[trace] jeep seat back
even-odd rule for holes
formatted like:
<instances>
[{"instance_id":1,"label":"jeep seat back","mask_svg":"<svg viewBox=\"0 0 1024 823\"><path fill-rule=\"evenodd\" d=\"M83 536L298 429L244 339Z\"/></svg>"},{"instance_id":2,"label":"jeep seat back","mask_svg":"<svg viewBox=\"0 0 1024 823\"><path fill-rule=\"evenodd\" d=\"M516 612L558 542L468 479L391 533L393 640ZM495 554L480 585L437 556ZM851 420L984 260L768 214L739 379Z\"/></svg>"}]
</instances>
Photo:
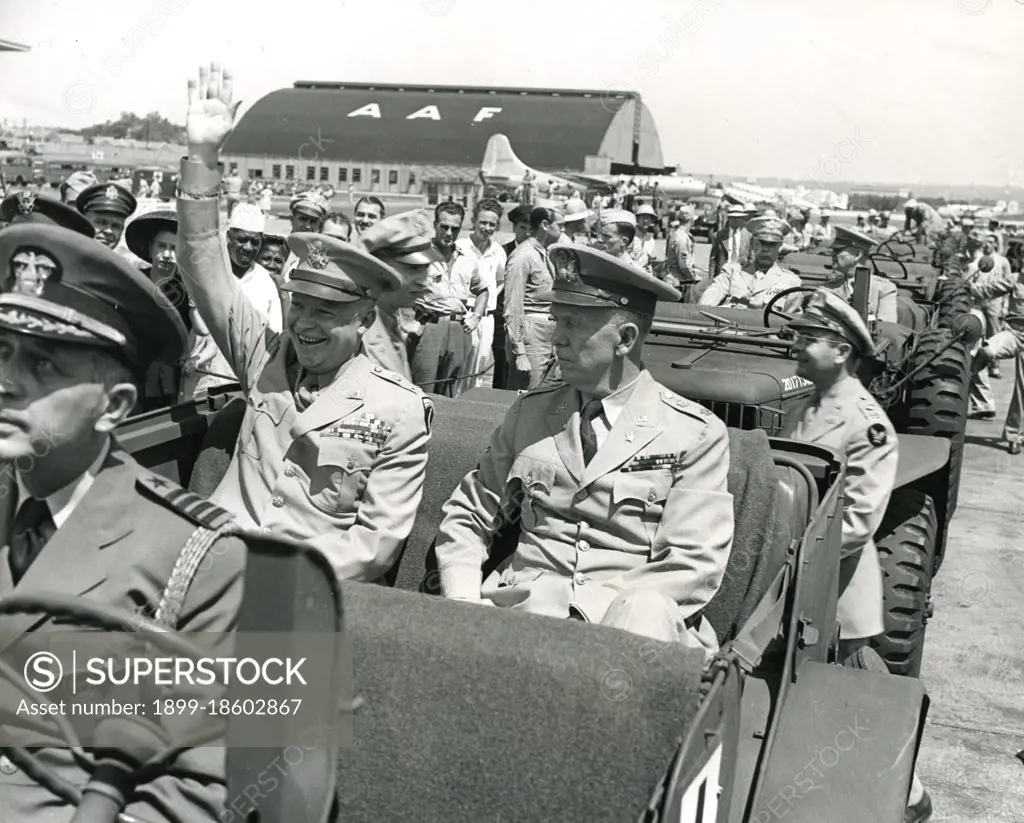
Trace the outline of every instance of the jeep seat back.
<instances>
[{"instance_id":1,"label":"jeep seat back","mask_svg":"<svg viewBox=\"0 0 1024 823\"><path fill-rule=\"evenodd\" d=\"M638 820L697 710L703 658L701 651L660 643L615 629L453 601L364 584L342 583L344 628L352 643L357 708L353 717L354 744L339 752L337 821L432 821L452 823L512 820L521 823L560 821Z\"/></svg>"}]
</instances>

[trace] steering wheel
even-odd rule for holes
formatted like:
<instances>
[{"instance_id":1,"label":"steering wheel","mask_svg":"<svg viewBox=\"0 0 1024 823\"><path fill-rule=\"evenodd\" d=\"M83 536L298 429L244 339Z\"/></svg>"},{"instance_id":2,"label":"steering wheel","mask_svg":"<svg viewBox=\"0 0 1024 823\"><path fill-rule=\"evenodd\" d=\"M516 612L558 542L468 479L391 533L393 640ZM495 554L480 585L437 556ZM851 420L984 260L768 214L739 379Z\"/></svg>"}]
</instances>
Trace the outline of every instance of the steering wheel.
<instances>
[{"instance_id":1,"label":"steering wheel","mask_svg":"<svg viewBox=\"0 0 1024 823\"><path fill-rule=\"evenodd\" d=\"M141 819L121 812L132 788L159 775L166 765L184 750L201 746L225 735L225 723L208 718L201 733L184 743L166 747L143 761L133 769L129 769L123 759L118 761L112 773L109 761L93 761L87 753L71 723L60 714L49 715L59 728L77 765L102 784L95 792L85 792L69 783L25 748L17 746L1 747L9 759L27 775L67 803L80 809L73 820L114 821L121 823L147 823ZM68 596L39 593L0 597L0 615L28 614L70 619L80 624L113 632L132 631L167 654L196 660L208 656L209 652L152 621L125 610ZM0 678L6 679L32 703L53 704L46 694L38 692L8 663L0 659ZM132 723L145 733L145 740L131 741L131 746L144 749L154 739L163 741L164 736L149 723L136 716Z\"/></svg>"},{"instance_id":2,"label":"steering wheel","mask_svg":"<svg viewBox=\"0 0 1024 823\"><path fill-rule=\"evenodd\" d=\"M903 260L888 254L883 255L877 252L869 257L874 270L872 274L892 280L894 278L879 270L877 263L880 260L896 263L901 269L904 280L909 280L909 272Z\"/></svg>"},{"instance_id":3,"label":"steering wheel","mask_svg":"<svg viewBox=\"0 0 1024 823\"><path fill-rule=\"evenodd\" d=\"M818 286L807 286L801 285L782 290L773 296L765 305L763 311L763 324L766 328L770 328L770 319L772 315L781 317L788 322L792 320L792 316L775 308L774 305L784 298L795 293L813 293L817 290Z\"/></svg>"},{"instance_id":4,"label":"steering wheel","mask_svg":"<svg viewBox=\"0 0 1024 823\"><path fill-rule=\"evenodd\" d=\"M876 254L885 256L899 262L904 258L914 259L915 249L911 242L903 238L900 232L896 232L888 239L879 245ZM901 245L909 251L898 253L893 251L891 247L894 244Z\"/></svg>"}]
</instances>

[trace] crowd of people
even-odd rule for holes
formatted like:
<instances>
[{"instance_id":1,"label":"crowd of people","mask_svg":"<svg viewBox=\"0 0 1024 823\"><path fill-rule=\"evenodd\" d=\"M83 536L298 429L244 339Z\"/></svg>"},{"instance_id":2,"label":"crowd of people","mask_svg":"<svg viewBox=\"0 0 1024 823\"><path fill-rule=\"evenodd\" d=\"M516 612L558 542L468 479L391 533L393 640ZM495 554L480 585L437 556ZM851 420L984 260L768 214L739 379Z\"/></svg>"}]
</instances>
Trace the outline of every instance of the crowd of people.
<instances>
[{"instance_id":1,"label":"crowd of people","mask_svg":"<svg viewBox=\"0 0 1024 823\"><path fill-rule=\"evenodd\" d=\"M542 200L510 209L486 196L469 213L455 201L390 216L376 196L360 199L351 218L332 210L325 191L295 193L288 236L266 232L268 211L225 175L218 152L233 127L232 78L214 66L189 83L188 154L181 164L176 203L135 216L137 197L121 186L74 175L62 185L60 201L27 192L8 195L0 206L0 258L6 278L0 301L3 422L18 432L0 437L0 461L17 468L0 476L9 533L0 561L0 594L26 590L55 575L60 586L119 607L157 608L187 543L199 532L222 545L196 573L169 629L230 630L239 606L245 546L222 531L226 523L319 548L340 579L379 583L395 565L421 502L434 414L430 393L454 397L479 386L521 390L484 452L445 504L436 542L441 592L448 598L607 625L715 654L719 642L702 611L722 582L735 534L727 427L706 409L659 384L644 367L643 348L659 301L758 308L801 280L780 263L786 253L829 243L837 280L810 296L786 301L798 373L816 387L805 408L786 422L784 436L832 447L846 458L838 616L843 664L865 668L871 640L883 631L882 573L873 538L896 480L898 445L893 423L856 377L858 361L873 352L872 320L896 322L896 288L883 277L871 277L867 323L850 305L855 273L872 255L890 214L851 229L830 225L827 214L727 205L717 214L708 273L697 269L687 206L669 211L665 257L657 259L653 240L660 217L654 204ZM177 489L139 466L118 444L113 430L133 412L204 397L216 387L237 382L244 396L234 453L209 499ZM964 222L942 239L991 326L985 350L993 368L977 376L978 414L989 414L984 392L997 359L1018 354L1017 332L1003 327L1023 298L997 232L979 236ZM223 801L223 764L214 752L184 753L137 795L127 810L152 820L214 820ZM0 804L6 821L29 821L55 801L8 762L0 771ZM495 532L510 505L518 508L522 534L510 564L486 579L482 573ZM905 819L919 823L931 815L930 798L915 778ZM87 777L69 755L50 758L69 782L81 785ZM515 237L503 246L495 237L503 219L511 221ZM1019 452L1022 392L1011 412Z\"/></svg>"}]
</instances>

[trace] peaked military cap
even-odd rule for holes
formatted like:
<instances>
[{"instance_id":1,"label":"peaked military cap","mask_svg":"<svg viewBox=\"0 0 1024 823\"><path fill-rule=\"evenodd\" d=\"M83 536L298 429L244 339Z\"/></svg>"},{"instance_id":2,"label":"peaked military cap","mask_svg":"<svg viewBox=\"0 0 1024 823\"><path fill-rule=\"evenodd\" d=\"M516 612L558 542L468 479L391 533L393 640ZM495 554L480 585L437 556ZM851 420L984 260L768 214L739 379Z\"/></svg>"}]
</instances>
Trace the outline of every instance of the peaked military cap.
<instances>
[{"instance_id":1,"label":"peaked military cap","mask_svg":"<svg viewBox=\"0 0 1024 823\"><path fill-rule=\"evenodd\" d=\"M835 238L833 241L833 247L852 247L863 252L870 252L877 244L875 240L867 234L842 226L837 225L835 228Z\"/></svg>"},{"instance_id":2,"label":"peaked military cap","mask_svg":"<svg viewBox=\"0 0 1024 823\"><path fill-rule=\"evenodd\" d=\"M299 262L290 274L290 279L280 287L287 291L336 302L352 302L362 299L378 299L381 294L401 287L403 280L396 271L361 248L330 236L311 232L294 232L287 237L288 247L299 258Z\"/></svg>"},{"instance_id":3,"label":"peaked military cap","mask_svg":"<svg viewBox=\"0 0 1024 823\"><path fill-rule=\"evenodd\" d=\"M551 290L538 298L557 304L585 307L629 309L653 317L658 299L676 301L682 298L680 292L637 266L588 246L571 243L556 243L549 248L549 257L556 272Z\"/></svg>"},{"instance_id":4,"label":"peaked military cap","mask_svg":"<svg viewBox=\"0 0 1024 823\"><path fill-rule=\"evenodd\" d=\"M792 231L792 227L784 220L773 215L766 215L750 220L745 227L750 233L752 238L763 242L776 243L782 243L786 235Z\"/></svg>"},{"instance_id":5,"label":"peaked military cap","mask_svg":"<svg viewBox=\"0 0 1024 823\"><path fill-rule=\"evenodd\" d=\"M78 195L75 205L79 212L85 214L90 211L99 211L112 213L127 217L133 214L137 207L137 200L131 192L117 183L99 183L87 188Z\"/></svg>"},{"instance_id":6,"label":"peaked military cap","mask_svg":"<svg viewBox=\"0 0 1024 823\"><path fill-rule=\"evenodd\" d=\"M433 244L434 232L432 211L427 209L416 209L392 216L377 222L356 238L353 245L386 262L398 262L408 265L426 265L442 259L440 252Z\"/></svg>"},{"instance_id":7,"label":"peaked military cap","mask_svg":"<svg viewBox=\"0 0 1024 823\"><path fill-rule=\"evenodd\" d=\"M7 196L0 204L0 216L12 225L27 223L58 226L78 233L90 239L96 235L92 224L75 209L52 198L42 197L32 192L22 191Z\"/></svg>"},{"instance_id":8,"label":"peaked military cap","mask_svg":"<svg viewBox=\"0 0 1024 823\"><path fill-rule=\"evenodd\" d=\"M137 217L128 224L124 232L125 243L130 251L145 262L152 263L151 256L151 246L154 238L160 231L167 231L177 234L178 222L176 212L172 209L160 209L147 212Z\"/></svg>"},{"instance_id":9,"label":"peaked military cap","mask_svg":"<svg viewBox=\"0 0 1024 823\"><path fill-rule=\"evenodd\" d=\"M291 213L300 212L321 219L325 218L328 210L327 206L323 199L317 192L308 191L297 194L290 201L289 206Z\"/></svg>"},{"instance_id":10,"label":"peaked military cap","mask_svg":"<svg viewBox=\"0 0 1024 823\"><path fill-rule=\"evenodd\" d=\"M828 289L819 288L812 294L802 312L787 325L795 329L807 328L831 331L841 336L853 345L856 350L863 354L871 353L874 349L874 342L867 324L856 311L838 295Z\"/></svg>"},{"instance_id":11,"label":"peaked military cap","mask_svg":"<svg viewBox=\"0 0 1024 823\"><path fill-rule=\"evenodd\" d=\"M154 362L178 363L185 355L187 335L178 311L148 279L120 255L83 235L57 226L39 225L16 225L0 232L0 268L4 277L0 294L0 325L16 332L61 341L110 349L141 373Z\"/></svg>"}]
</instances>

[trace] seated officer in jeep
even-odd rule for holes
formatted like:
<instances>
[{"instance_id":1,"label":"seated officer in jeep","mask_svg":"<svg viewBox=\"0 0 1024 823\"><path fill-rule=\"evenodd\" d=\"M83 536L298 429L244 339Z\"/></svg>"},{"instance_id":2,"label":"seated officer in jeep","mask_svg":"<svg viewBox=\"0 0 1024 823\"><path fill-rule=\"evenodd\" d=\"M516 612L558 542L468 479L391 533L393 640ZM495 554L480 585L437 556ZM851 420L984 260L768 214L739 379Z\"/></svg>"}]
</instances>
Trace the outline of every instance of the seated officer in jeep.
<instances>
[{"instance_id":1,"label":"seated officer in jeep","mask_svg":"<svg viewBox=\"0 0 1024 823\"><path fill-rule=\"evenodd\" d=\"M559 244L550 249L556 276L549 295L555 326L553 344L563 380L540 387L517 398L477 463L444 506L436 547L442 593L448 597L610 625L661 640L681 642L714 653L717 637L701 611L720 586L732 544L734 525L733 500L727 489L729 450L726 426L706 409L668 391L645 371L640 353L659 299L678 301L678 291L630 263L583 245ZM482 570L492 537L505 520L522 525L518 546L505 568L483 581Z\"/></svg>"}]
</instances>

